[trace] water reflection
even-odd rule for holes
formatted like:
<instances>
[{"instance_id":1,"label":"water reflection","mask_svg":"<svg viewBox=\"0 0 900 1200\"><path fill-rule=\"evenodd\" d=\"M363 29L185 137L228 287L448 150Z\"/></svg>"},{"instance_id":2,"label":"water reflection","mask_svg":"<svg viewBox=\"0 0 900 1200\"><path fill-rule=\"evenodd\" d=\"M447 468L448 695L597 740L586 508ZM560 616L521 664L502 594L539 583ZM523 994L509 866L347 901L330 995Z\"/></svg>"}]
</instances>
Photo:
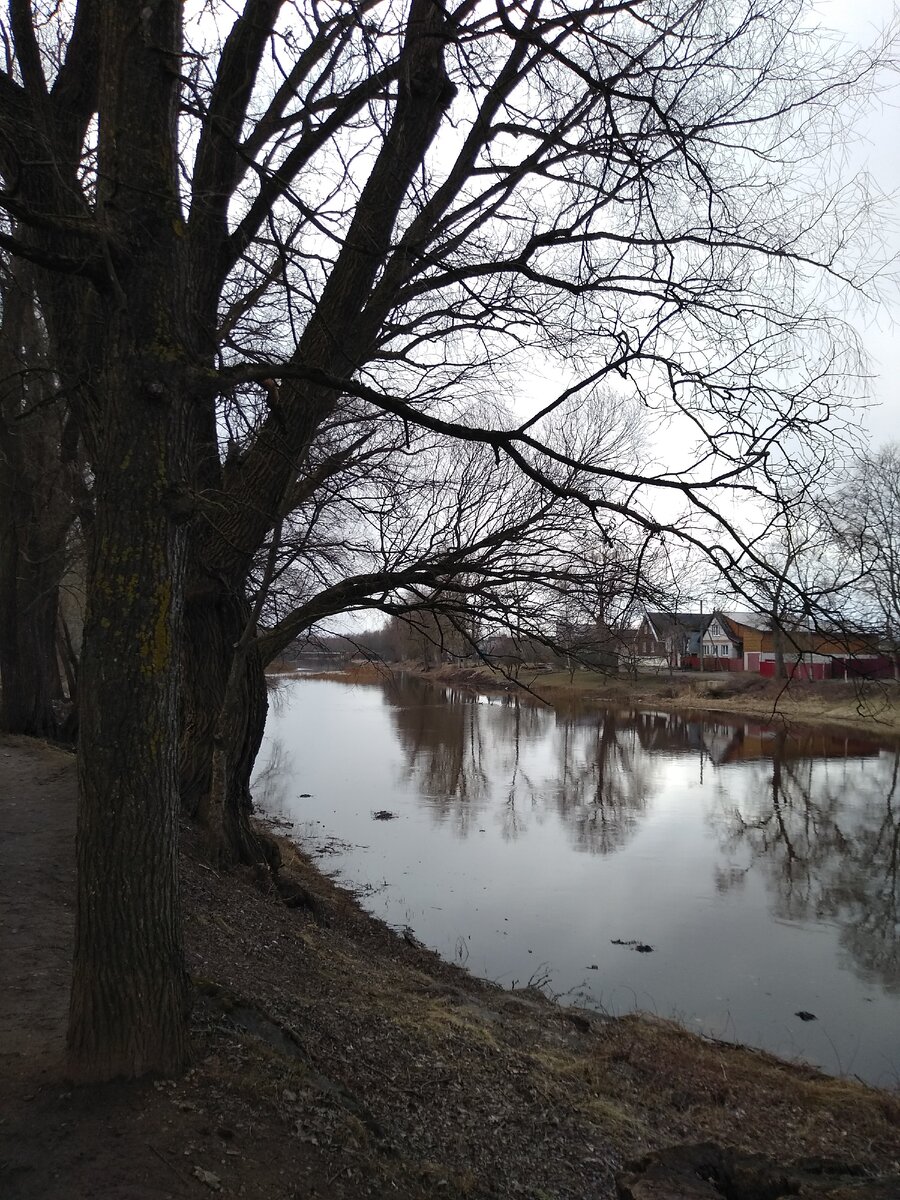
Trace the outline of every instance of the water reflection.
<instances>
[{"instance_id":1,"label":"water reflection","mask_svg":"<svg viewBox=\"0 0 900 1200\"><path fill-rule=\"evenodd\" d=\"M288 793L295 773L295 766L293 756L281 738L270 738L258 761L253 781L253 796L256 806L262 811L271 815L282 815L289 807ZM270 708L270 713L284 713L285 707L283 703L276 709Z\"/></svg>"},{"instance_id":2,"label":"water reflection","mask_svg":"<svg viewBox=\"0 0 900 1200\"><path fill-rule=\"evenodd\" d=\"M450 824L459 838L473 834L491 804L505 839L516 839L551 810L566 824L575 848L598 855L620 850L637 830L659 783L653 756L693 756L709 766L772 764L748 778L750 791L767 795L770 812L745 817L739 809L728 810L724 849L731 855L746 842L756 856L779 859L783 849L787 865L774 871L786 881L778 907L779 916L795 920L811 911L809 902L798 909L800 861L809 873L826 854L826 828L835 830L833 852L840 848L840 827L828 806L827 789L818 795L817 816L812 825L824 838L818 856L796 850L784 816L796 810L796 793L809 799L813 788L812 765L815 760L879 758L879 745L864 737L787 726L771 727L755 721L711 720L685 713L607 710L580 712L549 711L518 695L479 696L465 689L433 685L414 677L399 675L371 686L381 689L404 756L403 780L428 798L428 808L436 820ZM742 885L747 868L717 867L716 885L720 893ZM549 737L552 747L548 772L546 753L537 771L533 746Z\"/></svg>"},{"instance_id":3,"label":"water reflection","mask_svg":"<svg viewBox=\"0 0 900 1200\"><path fill-rule=\"evenodd\" d=\"M845 762L793 757L779 734L772 742L771 763L762 764L743 784L748 797L739 804L719 810L717 824L722 847L731 856L749 850L752 863L764 873L777 918L789 921L831 921L840 927L840 942L861 977L900 993L900 903L898 899L898 871L900 867L900 821L898 817L898 781L900 758L898 752L883 752L863 769L848 773ZM829 746L834 759L836 741Z\"/></svg>"},{"instance_id":4,"label":"water reflection","mask_svg":"<svg viewBox=\"0 0 900 1200\"><path fill-rule=\"evenodd\" d=\"M576 716L555 713L511 695L486 699L460 689L431 687L420 680L401 677L389 684L381 685L405 759L404 779L428 799L429 809L437 820L451 823L460 838L480 829L488 803L492 804L504 839L512 840L527 833L532 823L555 813L569 829L575 848L602 855L619 849L635 831L651 797L652 768L643 748L647 725L646 714L593 713ZM551 754L534 755L534 747L549 737Z\"/></svg>"},{"instance_id":5,"label":"water reflection","mask_svg":"<svg viewBox=\"0 0 900 1200\"><path fill-rule=\"evenodd\" d=\"M636 831L652 797L653 777L650 761L643 752L641 736L642 724L633 714L625 715L610 711L597 718L557 718L555 779L548 780L548 799L571 832L575 848L594 854L607 854L621 848Z\"/></svg>"},{"instance_id":6,"label":"water reflection","mask_svg":"<svg viewBox=\"0 0 900 1200\"><path fill-rule=\"evenodd\" d=\"M679 1016L700 1028L889 1084L900 1075L900 908L900 756L867 739L737 719L704 720L691 713L609 710L555 711L515 695L486 696L399 676L363 686L311 681L292 683L277 697L255 786L256 801L332 852L328 867L367 890L368 907L450 957L464 936L471 968L498 980L528 979L537 964L547 964L555 992L576 990L590 1001L622 1012L635 1005ZM638 955L614 943L634 938L654 946L654 954ZM805 1025L793 1016L800 1009L815 1011L818 1020ZM371 816L385 807L401 819L379 823Z\"/></svg>"},{"instance_id":7,"label":"water reflection","mask_svg":"<svg viewBox=\"0 0 900 1200\"><path fill-rule=\"evenodd\" d=\"M422 681L399 677L381 686L405 761L403 779L432 799L431 812L438 821L452 823L458 836L465 837L470 833L475 819L488 802L491 746L486 740L486 731L479 717L479 707L467 697L448 688L436 688L429 696Z\"/></svg>"}]
</instances>

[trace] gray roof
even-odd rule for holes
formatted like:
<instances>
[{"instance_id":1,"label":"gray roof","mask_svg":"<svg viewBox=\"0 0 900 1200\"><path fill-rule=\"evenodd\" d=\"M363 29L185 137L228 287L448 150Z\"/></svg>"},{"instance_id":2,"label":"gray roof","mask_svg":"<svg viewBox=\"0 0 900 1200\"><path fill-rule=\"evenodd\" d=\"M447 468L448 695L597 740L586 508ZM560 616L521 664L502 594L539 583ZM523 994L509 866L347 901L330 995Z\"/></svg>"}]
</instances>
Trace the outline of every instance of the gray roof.
<instances>
[{"instance_id":1,"label":"gray roof","mask_svg":"<svg viewBox=\"0 0 900 1200\"><path fill-rule=\"evenodd\" d=\"M681 612L666 613L662 612L647 612L646 616L658 633L670 632L676 629L685 631L700 632L704 631L711 618L712 614Z\"/></svg>"},{"instance_id":2,"label":"gray roof","mask_svg":"<svg viewBox=\"0 0 900 1200\"><path fill-rule=\"evenodd\" d=\"M771 631L771 619L769 615L750 611L731 611L717 610L716 615L724 618L730 623L737 623L761 631Z\"/></svg>"}]
</instances>

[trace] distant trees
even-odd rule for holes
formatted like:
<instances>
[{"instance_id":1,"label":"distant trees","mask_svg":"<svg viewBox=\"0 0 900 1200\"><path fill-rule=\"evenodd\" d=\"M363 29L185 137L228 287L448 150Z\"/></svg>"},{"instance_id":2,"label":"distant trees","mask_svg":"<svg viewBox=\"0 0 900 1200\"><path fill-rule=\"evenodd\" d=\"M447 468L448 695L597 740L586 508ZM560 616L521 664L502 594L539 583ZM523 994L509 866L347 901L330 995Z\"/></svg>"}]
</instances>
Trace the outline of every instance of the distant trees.
<instances>
[{"instance_id":1,"label":"distant trees","mask_svg":"<svg viewBox=\"0 0 900 1200\"><path fill-rule=\"evenodd\" d=\"M428 596L467 598L473 571L482 571L481 597L553 595L568 546L553 523L578 507L614 545L685 539L733 577L748 543L731 517L736 496L780 507L834 433L854 360L846 332L830 311L828 290L869 278L858 235L869 199L850 184L827 184L835 107L870 78L878 59L844 60L811 31L799 2L690 0L444 6L432 0L366 5L246 0L239 12L214 0L193 12L178 1L75 0L70 5L10 4L0 85L0 247L15 267L28 264L54 379L90 488L86 618L80 672L78 911L70 1029L71 1070L82 1079L177 1070L185 1063L185 997L175 870L178 803L207 816L217 853L227 859L261 854L246 822L248 776L266 714L262 664L302 630L340 610L374 607L388 614ZM680 417L697 442L679 469L620 459L583 405L610 383L642 411ZM497 480L520 479L529 526L519 531L507 481L496 506L486 469L492 460ZM526 410L520 380L538 365L557 378ZM657 509L653 497L675 497L690 515ZM448 479L450 500L442 508L433 479Z\"/></svg>"},{"instance_id":2,"label":"distant trees","mask_svg":"<svg viewBox=\"0 0 900 1200\"><path fill-rule=\"evenodd\" d=\"M817 491L815 496L781 514L777 527L763 542L765 569L754 571L748 591L755 611L767 614L773 635L776 678L788 679L790 660L795 659L805 642L791 636L799 630L805 636L815 629L825 629L835 638L846 622L848 598L858 581L858 572L853 563L836 554L827 494Z\"/></svg>"},{"instance_id":3,"label":"distant trees","mask_svg":"<svg viewBox=\"0 0 900 1200\"><path fill-rule=\"evenodd\" d=\"M554 469L552 489L539 480L524 479L518 466L480 442L450 444L430 434L417 436L415 453L407 453L402 425L386 416L368 433L364 457L353 451L325 488L318 488L281 526L271 582L264 588L261 575L251 580L255 593L263 596L263 624L257 640L263 657L268 661L313 626L360 608L403 619L409 657L425 658L474 653L481 641L499 632L542 638L551 647L562 606L576 602L595 620L601 594L612 604L611 563L618 560L619 593L642 573L642 545L653 536L646 530L640 539L623 522L610 519L602 532L576 491L590 479L586 466L598 460L632 470L640 455L640 443L628 421L630 406L597 394L578 406L584 420L581 427L547 428L546 437L572 462ZM622 486L611 482L593 492L611 502Z\"/></svg>"},{"instance_id":4,"label":"distant trees","mask_svg":"<svg viewBox=\"0 0 900 1200\"><path fill-rule=\"evenodd\" d=\"M893 656L896 676L900 677L900 445L892 443L860 455L852 469L850 480L835 499L831 523L840 552L850 558L859 574L855 605L857 618L864 627L883 640L885 650Z\"/></svg>"}]
</instances>

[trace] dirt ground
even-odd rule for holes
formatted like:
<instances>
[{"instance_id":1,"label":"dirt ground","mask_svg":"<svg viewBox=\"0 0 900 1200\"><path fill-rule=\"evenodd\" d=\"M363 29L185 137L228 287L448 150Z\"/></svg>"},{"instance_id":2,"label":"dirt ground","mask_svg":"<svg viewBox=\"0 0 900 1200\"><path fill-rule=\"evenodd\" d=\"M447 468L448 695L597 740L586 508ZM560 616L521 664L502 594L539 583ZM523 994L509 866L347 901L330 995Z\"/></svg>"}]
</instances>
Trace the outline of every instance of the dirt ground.
<instances>
[{"instance_id":1,"label":"dirt ground","mask_svg":"<svg viewBox=\"0 0 900 1200\"><path fill-rule=\"evenodd\" d=\"M834 1161L851 1190L826 1188L828 1197L900 1196L900 1097L685 1033L670 1023L635 1017L613 1020L557 1006L533 991L508 992L477 981L371 919L305 859L285 847L285 879L317 896L315 908L291 906L249 872L217 875L196 856L189 830L183 835L182 878L188 958L196 995L192 1019L193 1068L182 1078L75 1088L65 1080L63 1060L68 964L71 951L75 790L73 755L19 738L0 742L0 1195L5 1200L157 1200L217 1195L275 1200L321 1197L526 1197L535 1200L612 1200L617 1172L634 1156L673 1143L706 1141L807 1164L817 1179L833 1180L822 1161ZM758 1200L788 1193L752 1188L739 1196ZM790 1194L813 1195L792 1183Z\"/></svg>"}]
</instances>

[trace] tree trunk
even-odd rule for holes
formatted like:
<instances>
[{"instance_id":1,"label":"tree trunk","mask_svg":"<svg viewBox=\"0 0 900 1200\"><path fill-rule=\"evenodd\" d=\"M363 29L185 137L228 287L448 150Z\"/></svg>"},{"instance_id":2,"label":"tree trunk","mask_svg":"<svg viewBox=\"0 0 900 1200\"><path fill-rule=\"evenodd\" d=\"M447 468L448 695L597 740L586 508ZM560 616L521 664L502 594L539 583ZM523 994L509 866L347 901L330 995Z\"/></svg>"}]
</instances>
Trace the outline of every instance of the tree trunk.
<instances>
[{"instance_id":1,"label":"tree trunk","mask_svg":"<svg viewBox=\"0 0 900 1200\"><path fill-rule=\"evenodd\" d=\"M147 1072L175 1073L186 1065L186 986L177 898L177 730L178 724L177 661L181 628L185 533L171 518L166 501L167 486L183 460L179 422L171 415L175 410L123 377L135 357L123 348L112 358L121 365L107 402L110 415L102 454L95 463L96 517L88 564L88 606L83 641L79 703L78 905L69 1033L70 1067L77 1080L135 1077Z\"/></svg>"},{"instance_id":2,"label":"tree trunk","mask_svg":"<svg viewBox=\"0 0 900 1200\"><path fill-rule=\"evenodd\" d=\"M93 475L95 515L88 553L87 604L79 682L79 786L77 919L68 1040L71 1070L80 1081L179 1072L187 1061L187 979L183 962L177 883L178 819L178 724L188 507L182 502L192 491L198 416L211 402L191 381L209 338L197 313L197 277L179 195L177 123L180 99L183 6L176 0L157 0L138 11L125 0L106 0L98 9L96 226L104 231L110 261L100 284L83 300L93 353L88 381L74 395ZM45 305L56 344L66 346L65 314L51 295ZM77 346L60 359L77 361Z\"/></svg>"},{"instance_id":3,"label":"tree trunk","mask_svg":"<svg viewBox=\"0 0 900 1200\"><path fill-rule=\"evenodd\" d=\"M29 270L20 266L3 281L0 335L0 726L5 732L43 737L54 736L58 725L52 702L62 696L56 649L56 624L60 583L65 563L65 542L71 514L68 470L61 464L61 422L58 405L48 398L41 368L46 351L45 338L35 317L35 298Z\"/></svg>"},{"instance_id":4,"label":"tree trunk","mask_svg":"<svg viewBox=\"0 0 900 1200\"><path fill-rule=\"evenodd\" d=\"M248 660L259 658L254 646L235 651L223 704L213 732L213 742L210 785L201 805L199 816L210 840L211 852L220 864L266 862L273 867L280 865L280 858L271 843L253 830L249 820L252 809L250 777L264 729L267 704L262 670ZM262 691L261 705L258 693ZM254 685L260 681L261 689Z\"/></svg>"},{"instance_id":5,"label":"tree trunk","mask_svg":"<svg viewBox=\"0 0 900 1200\"><path fill-rule=\"evenodd\" d=\"M784 635L780 624L776 622L774 631L775 669L776 678L783 680L787 678L784 647Z\"/></svg>"},{"instance_id":6,"label":"tree trunk","mask_svg":"<svg viewBox=\"0 0 900 1200\"><path fill-rule=\"evenodd\" d=\"M34 562L21 553L12 513L6 510L0 532L0 661L0 727L4 732L39 737L55 737L58 724L53 702L62 698L56 647L56 626L60 569L55 562ZM3 489L0 489L0 507L3 503Z\"/></svg>"},{"instance_id":7,"label":"tree trunk","mask_svg":"<svg viewBox=\"0 0 900 1200\"><path fill-rule=\"evenodd\" d=\"M188 596L183 644L183 714L181 730L181 791L184 810L204 828L211 855L219 864L273 862L273 848L256 834L250 823L251 809L250 777L263 735L267 711L267 693L262 660L253 644L236 662L236 650L252 614L248 603L237 591L208 580L195 579Z\"/></svg>"}]
</instances>

